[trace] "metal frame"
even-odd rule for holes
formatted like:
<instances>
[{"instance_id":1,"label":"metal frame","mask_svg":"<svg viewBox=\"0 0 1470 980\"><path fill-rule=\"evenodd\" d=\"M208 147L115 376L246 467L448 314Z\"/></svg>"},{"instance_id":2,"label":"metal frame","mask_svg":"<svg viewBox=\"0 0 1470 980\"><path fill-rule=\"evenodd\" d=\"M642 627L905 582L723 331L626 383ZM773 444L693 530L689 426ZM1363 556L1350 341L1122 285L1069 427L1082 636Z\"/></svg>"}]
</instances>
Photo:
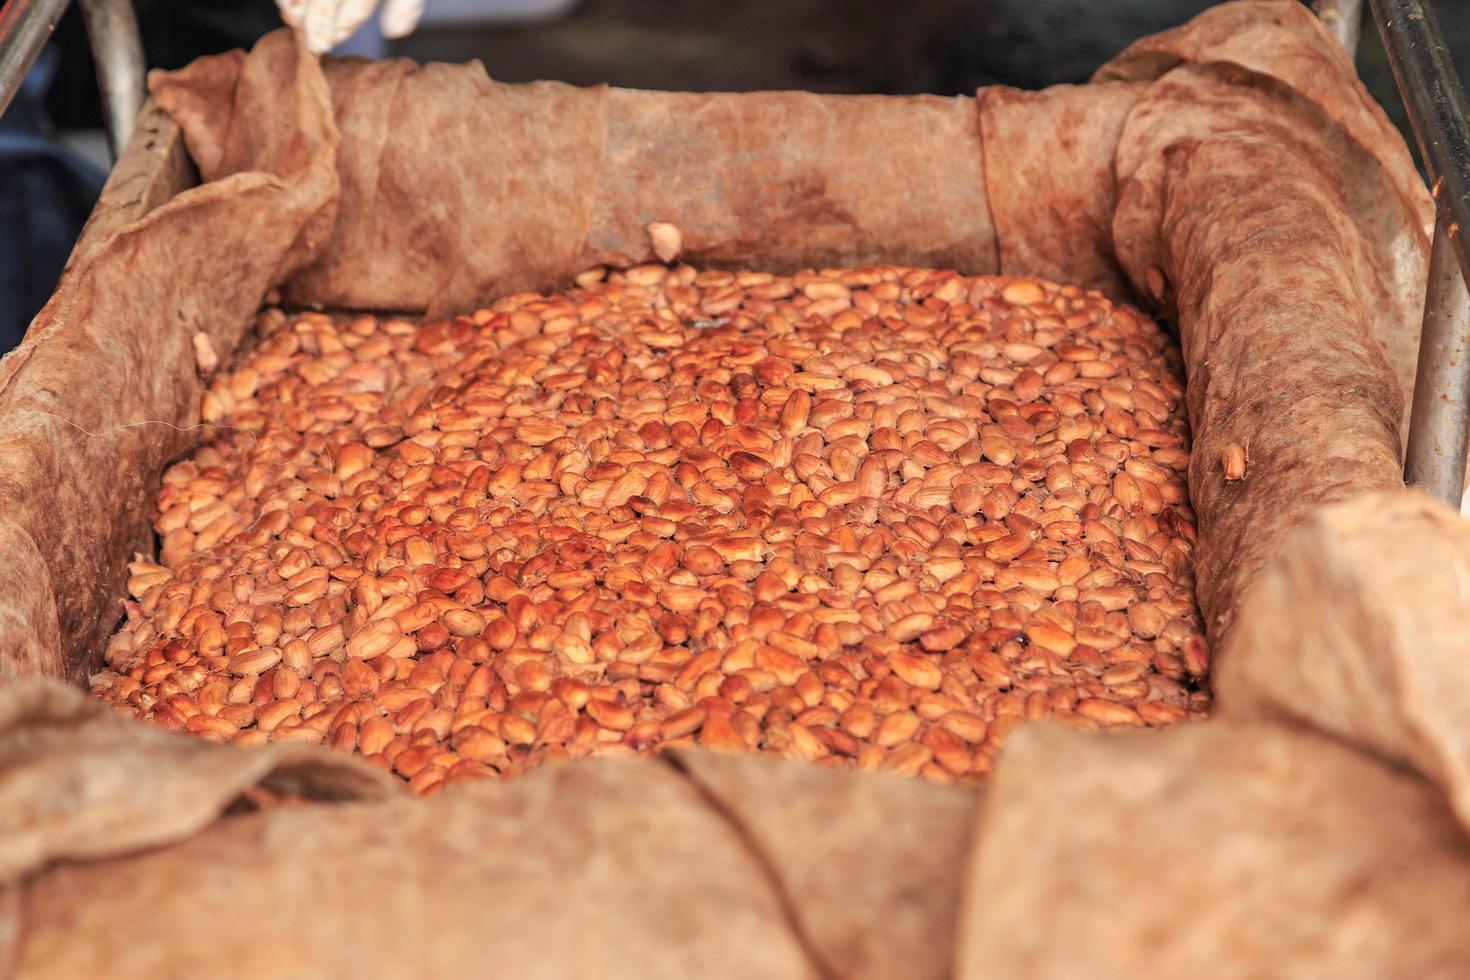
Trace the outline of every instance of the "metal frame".
<instances>
[{"instance_id":1,"label":"metal frame","mask_svg":"<svg viewBox=\"0 0 1470 980\"><path fill-rule=\"evenodd\" d=\"M68 6L69 0L7 0L0 9L0 114L5 111L14 97L27 73Z\"/></svg>"},{"instance_id":2,"label":"metal frame","mask_svg":"<svg viewBox=\"0 0 1470 980\"><path fill-rule=\"evenodd\" d=\"M129 137L146 96L145 79L146 65L137 22L131 0L79 0L95 64L109 138L114 160L120 155Z\"/></svg>"},{"instance_id":3,"label":"metal frame","mask_svg":"<svg viewBox=\"0 0 1470 980\"><path fill-rule=\"evenodd\" d=\"M1431 184L1436 208L1417 369L1405 454L1405 483L1422 487L1449 505L1470 513L1470 496L1465 493L1467 458L1470 454L1470 294L1465 286L1470 274L1470 257L1462 230L1470 227L1470 108L1429 0L1368 0ZM1314 10L1352 57L1356 50L1362 16L1361 0L1314 0Z\"/></svg>"},{"instance_id":4,"label":"metal frame","mask_svg":"<svg viewBox=\"0 0 1470 980\"><path fill-rule=\"evenodd\" d=\"M132 0L79 0L96 66L111 150L115 160L128 138L144 99L144 58ZM7 109L25 76L69 4L69 0L7 0L0 9L0 115Z\"/></svg>"},{"instance_id":5,"label":"metal frame","mask_svg":"<svg viewBox=\"0 0 1470 980\"><path fill-rule=\"evenodd\" d=\"M1436 221L1431 254L1417 373L1406 452L1405 482L1423 487L1444 501L1460 509L1464 496L1467 455L1470 451L1470 295L1466 289L1470 260L1462 230L1470 227L1470 107L1428 0L1368 0L1372 15L1380 34L1430 181L1436 205Z\"/></svg>"}]
</instances>

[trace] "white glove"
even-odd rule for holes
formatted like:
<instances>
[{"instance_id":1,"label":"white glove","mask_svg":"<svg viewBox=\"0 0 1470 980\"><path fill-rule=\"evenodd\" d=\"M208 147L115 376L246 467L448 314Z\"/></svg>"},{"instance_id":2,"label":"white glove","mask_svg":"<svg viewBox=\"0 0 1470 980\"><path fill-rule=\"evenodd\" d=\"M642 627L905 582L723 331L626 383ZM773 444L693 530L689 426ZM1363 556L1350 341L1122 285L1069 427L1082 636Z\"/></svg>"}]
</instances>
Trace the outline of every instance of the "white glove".
<instances>
[{"instance_id":1,"label":"white glove","mask_svg":"<svg viewBox=\"0 0 1470 980\"><path fill-rule=\"evenodd\" d=\"M294 29L313 53L325 53L352 35L371 15L381 1L384 5L378 22L385 38L399 38L411 33L420 19L425 0L277 0L283 20Z\"/></svg>"}]
</instances>

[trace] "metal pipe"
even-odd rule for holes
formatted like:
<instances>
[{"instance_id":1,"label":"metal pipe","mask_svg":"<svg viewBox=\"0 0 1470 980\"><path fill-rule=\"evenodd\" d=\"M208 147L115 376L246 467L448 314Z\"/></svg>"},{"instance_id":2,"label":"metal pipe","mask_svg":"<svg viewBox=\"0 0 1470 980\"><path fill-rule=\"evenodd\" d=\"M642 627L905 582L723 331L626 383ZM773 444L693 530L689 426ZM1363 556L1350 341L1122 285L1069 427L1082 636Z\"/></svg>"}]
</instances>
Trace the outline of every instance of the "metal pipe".
<instances>
[{"instance_id":1,"label":"metal pipe","mask_svg":"<svg viewBox=\"0 0 1470 980\"><path fill-rule=\"evenodd\" d=\"M95 64L113 159L119 157L129 137L145 96L144 76L145 62L138 27L131 0L80 0Z\"/></svg>"},{"instance_id":2,"label":"metal pipe","mask_svg":"<svg viewBox=\"0 0 1470 980\"><path fill-rule=\"evenodd\" d=\"M1470 436L1470 298L1461 275L1457 248L1440 220L1434 236L1429 266L1428 289L1407 447L1406 482L1426 488L1458 509L1466 470L1466 449Z\"/></svg>"},{"instance_id":3,"label":"metal pipe","mask_svg":"<svg viewBox=\"0 0 1470 980\"><path fill-rule=\"evenodd\" d=\"M1438 204L1435 237L1432 249L1419 361L1406 450L1405 481L1422 486L1453 507L1460 508L1465 487L1466 458L1470 453L1470 357L1466 357L1465 321L1470 305L1466 284L1470 263L1461 229L1470 229L1470 107L1431 7L1422 0L1370 0L1370 5Z\"/></svg>"},{"instance_id":4,"label":"metal pipe","mask_svg":"<svg viewBox=\"0 0 1470 980\"><path fill-rule=\"evenodd\" d=\"M0 9L0 114L4 113L17 92L26 74L54 30L70 0L7 0Z\"/></svg>"},{"instance_id":5,"label":"metal pipe","mask_svg":"<svg viewBox=\"0 0 1470 980\"><path fill-rule=\"evenodd\" d=\"M1451 220L1450 232L1462 261L1462 271L1470 271L1458 234L1460 228L1470 229L1470 107L1431 7L1421 0L1370 0L1372 10L1441 212Z\"/></svg>"},{"instance_id":6,"label":"metal pipe","mask_svg":"<svg viewBox=\"0 0 1470 980\"><path fill-rule=\"evenodd\" d=\"M1312 6L1314 11L1327 28L1334 34L1351 59L1355 56L1361 30L1362 8L1361 0L1314 0Z\"/></svg>"}]
</instances>

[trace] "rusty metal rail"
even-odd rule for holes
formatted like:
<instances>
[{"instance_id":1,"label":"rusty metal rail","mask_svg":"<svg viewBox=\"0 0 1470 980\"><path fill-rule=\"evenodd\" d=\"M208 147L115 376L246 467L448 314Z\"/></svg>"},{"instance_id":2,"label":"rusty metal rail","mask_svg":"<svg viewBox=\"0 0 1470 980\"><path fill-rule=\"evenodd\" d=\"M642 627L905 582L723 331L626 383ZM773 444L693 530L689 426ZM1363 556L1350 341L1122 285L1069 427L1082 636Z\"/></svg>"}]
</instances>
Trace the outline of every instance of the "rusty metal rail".
<instances>
[{"instance_id":1,"label":"rusty metal rail","mask_svg":"<svg viewBox=\"0 0 1470 980\"><path fill-rule=\"evenodd\" d=\"M1427 0L1369 0L1370 11L1381 37L1434 193L1437 208L1416 382L1406 452L1405 481L1425 488L1446 502L1461 508L1464 497L1467 456L1470 452L1470 296L1465 285L1470 276L1470 259L1463 230L1470 230L1470 108L1433 11Z\"/></svg>"},{"instance_id":2,"label":"rusty metal rail","mask_svg":"<svg viewBox=\"0 0 1470 980\"><path fill-rule=\"evenodd\" d=\"M1436 200L1436 216L1427 281L1417 374L1405 454L1405 481L1424 488L1456 508L1470 509L1465 489L1467 457L1470 453L1470 294L1466 287L1470 261L1462 229L1470 229L1470 108L1429 0L1367 0L1371 16L1380 35ZM1315 0L1313 9L1351 55L1356 51L1362 17L1362 0Z\"/></svg>"},{"instance_id":3,"label":"rusty metal rail","mask_svg":"<svg viewBox=\"0 0 1470 980\"><path fill-rule=\"evenodd\" d=\"M144 59L135 14L130 0L80 0L96 66L111 149L115 159L129 136L144 99ZM25 76L69 5L69 0L7 0L0 9L0 115L9 107Z\"/></svg>"}]
</instances>

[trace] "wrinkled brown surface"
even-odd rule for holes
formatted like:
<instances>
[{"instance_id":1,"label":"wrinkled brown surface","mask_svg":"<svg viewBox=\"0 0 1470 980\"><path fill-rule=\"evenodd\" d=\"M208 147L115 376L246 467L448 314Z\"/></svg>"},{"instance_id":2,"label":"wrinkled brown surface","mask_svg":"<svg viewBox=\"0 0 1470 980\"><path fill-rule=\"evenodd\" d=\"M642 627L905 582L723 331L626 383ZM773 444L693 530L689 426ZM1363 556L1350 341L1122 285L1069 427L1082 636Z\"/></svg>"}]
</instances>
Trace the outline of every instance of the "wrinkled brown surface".
<instances>
[{"instance_id":1,"label":"wrinkled brown surface","mask_svg":"<svg viewBox=\"0 0 1470 980\"><path fill-rule=\"evenodd\" d=\"M685 262L773 271L900 262L976 274L996 271L996 245L986 197L974 99L929 97L821 96L799 92L699 95L610 90L606 148L583 265L604 262L625 266L651 258L643 230L649 221L668 221L682 229Z\"/></svg>"},{"instance_id":2,"label":"wrinkled brown surface","mask_svg":"<svg viewBox=\"0 0 1470 980\"><path fill-rule=\"evenodd\" d=\"M295 241L305 231L323 232L335 197L336 178L329 166L336 134L322 130L326 102L319 75L303 72L294 111L283 113L278 125L300 120L290 131L316 135L308 153L293 141L239 141L257 168L165 199L181 174L174 125L157 113L145 114L131 146L133 164L121 163L55 295L33 322L23 344L0 361L0 529L10 576L24 574L29 582L9 591L0 621L14 626L0 637L0 680L41 673L76 677L117 624L125 564L134 551L150 549L148 509L163 465L194 442L185 429L197 423L201 386L193 364L192 335L204 331L218 350L230 351L273 281L309 246ZM293 61L276 69L291 77Z\"/></svg>"},{"instance_id":3,"label":"wrinkled brown surface","mask_svg":"<svg viewBox=\"0 0 1470 980\"><path fill-rule=\"evenodd\" d=\"M679 753L678 763L633 761L547 767L519 780L452 789L427 802L401 797L379 773L320 747L244 752L123 723L75 691L39 684L0 693L0 807L7 839L0 851L0 883L12 883L60 858L71 859L18 887L24 898L11 909L0 903L0 957L25 977L241 977L314 975L443 976L474 970L491 948L498 964L520 976L680 977L701 974L748 977L940 977L946 975L953 912L977 797L972 790L919 787L899 777L842 773L774 759ZM342 802L220 817L221 810L256 784ZM891 825L873 840L877 819Z\"/></svg>"},{"instance_id":4,"label":"wrinkled brown surface","mask_svg":"<svg viewBox=\"0 0 1470 980\"><path fill-rule=\"evenodd\" d=\"M1114 226L1119 261L1144 296L1144 269L1158 263L1157 246L1149 240L1160 232L1157 203L1162 155L1177 141L1262 136L1303 157L1335 209L1352 220L1366 253L1354 259L1353 275L1375 314L1367 325L1381 345L1409 404L1415 372L1433 205L1403 140L1361 85L1339 45L1303 4L1268 0L1246 0L1214 7L1182 27L1140 40L1096 72L1093 83L1120 80L1154 81L1128 119L1117 150L1116 171L1122 199ZM1268 180L1258 180L1257 198L1282 197ZM1257 178L1271 174L1272 160L1255 162Z\"/></svg>"},{"instance_id":5,"label":"wrinkled brown surface","mask_svg":"<svg viewBox=\"0 0 1470 980\"><path fill-rule=\"evenodd\" d=\"M1362 85L1343 83L1354 75L1354 68L1336 38L1302 4L1277 0L1244 0L1216 5L1182 26L1140 39L1101 67L1091 80L1095 83L1121 80L1153 81L1182 64L1233 65L1277 81L1306 99L1382 165L1384 177L1394 186L1399 205L1415 220L1420 238L1428 236L1434 217L1433 207L1405 143L1382 109Z\"/></svg>"},{"instance_id":6,"label":"wrinkled brown surface","mask_svg":"<svg viewBox=\"0 0 1470 980\"><path fill-rule=\"evenodd\" d=\"M1179 324L1185 356L1194 447L1190 493L1201 524L1196 573L1198 597L1213 642L1224 645L1245 587L1279 548L1284 534L1320 505L1365 491L1400 487L1401 441L1415 372L1432 205L1402 141L1356 82L1336 43L1301 4L1247 2L1217 6L1182 28L1142 40L1099 71L1092 85L1025 93L993 88L979 93L986 176L1003 272L1073 278L1118 294L1131 287ZM1245 483L1225 484L1219 457L1233 443L1250 456Z\"/></svg>"},{"instance_id":7,"label":"wrinkled brown surface","mask_svg":"<svg viewBox=\"0 0 1470 980\"><path fill-rule=\"evenodd\" d=\"M576 274L598 174L607 98L606 89L579 89L553 82L511 87L492 82L478 64L463 66L352 62L333 64L328 73L345 148L336 161L343 180L342 218L318 260L284 288L287 301L336 307L457 313L482 300L520 290L545 288Z\"/></svg>"},{"instance_id":8,"label":"wrinkled brown surface","mask_svg":"<svg viewBox=\"0 0 1470 980\"><path fill-rule=\"evenodd\" d=\"M1141 282L1146 267L1162 268L1168 304L1176 308L1188 377L1186 392L1194 443L1189 483L1202 537L1196 556L1197 595L1212 641L1224 642L1245 587L1280 547L1283 534L1322 504L1363 492L1401 486L1399 433L1403 396L1374 337L1374 325L1384 315L1375 286L1380 269L1371 239L1343 206L1335 153L1347 148L1305 126L1308 108L1284 94L1208 68L1180 67L1155 85L1130 115L1119 151L1120 165L1136 164L1114 220L1120 256ZM1244 481L1225 482L1220 456L1231 443L1245 448L1249 461ZM1205 121L1190 129L1178 116L1181 103L1206 107Z\"/></svg>"},{"instance_id":9,"label":"wrinkled brown surface","mask_svg":"<svg viewBox=\"0 0 1470 980\"><path fill-rule=\"evenodd\" d=\"M660 762L603 760L548 767L516 780L455 787L426 802L395 796L376 774L324 749L235 751L111 719L78 692L46 685L0 691L0 807L9 844L0 851L0 960L18 964L17 977L121 976L442 975L477 969L491 947L501 968L523 975L857 977L1459 977L1470 954L1470 843L1441 786L1457 783L1453 738L1437 738L1438 755L1417 752L1415 729L1449 737L1470 723L1470 661L1445 654L1453 628L1470 616L1470 595L1455 586L1470 565L1470 536L1446 508L1404 490L1333 506L1293 536L1251 595L1246 614L1226 670L1227 717L1152 733L1087 736L1042 720L1017 732L984 793L758 757L721 757L684 750ZM284 791L346 801L217 816L260 779ZM1431 606L1408 609L1424 582L1408 570L1420 555L1456 570ZM1260 687L1279 650L1305 655L1302 668L1284 665L1281 693ZM1389 575L1365 591L1365 576L1388 553ZM1319 698L1318 711L1291 707L1299 695ZM97 806L127 819L88 818ZM1418 664L1406 644L1432 653Z\"/></svg>"},{"instance_id":10,"label":"wrinkled brown surface","mask_svg":"<svg viewBox=\"0 0 1470 980\"><path fill-rule=\"evenodd\" d=\"M283 809L225 820L173 849L56 870L28 889L23 911L29 924L70 918L70 930L29 929L20 974L37 977L126 976L456 976L495 964L498 970L532 978L583 975L676 978L710 973L754 978L819 976L788 929L774 894L735 834L671 769L653 763L553 767L513 783L472 787L431 801ZM85 900L99 889L122 889L134 914ZM169 942L136 941L164 909ZM240 915L242 894L281 899L251 902L252 914Z\"/></svg>"},{"instance_id":11,"label":"wrinkled brown surface","mask_svg":"<svg viewBox=\"0 0 1470 980\"><path fill-rule=\"evenodd\" d=\"M492 81L478 62L459 66L349 60L328 63L326 73L343 142L337 161L343 189L338 224L316 262L285 284L285 300L309 305L451 314L510 292L555 287L591 265L633 265L654 258L645 226L668 221L683 233L683 260L696 264L789 271L799 268L886 262L953 268L970 274L996 271L973 99L818 96L802 92L696 95L575 87L549 82L513 86ZM252 167L248 157L228 152L237 128L280 112L291 96L284 81L274 94L247 84L278 76L273 67L294 57L287 33L270 34L243 63L237 53L202 59L178 73L153 78L153 92L179 121L207 180ZM222 78L242 73L232 99L218 97Z\"/></svg>"},{"instance_id":12,"label":"wrinkled brown surface","mask_svg":"<svg viewBox=\"0 0 1470 980\"><path fill-rule=\"evenodd\" d=\"M5 558L0 566L0 627L0 679L7 683L30 677L57 677L65 674L67 661L48 564L31 533L10 519L0 517L0 552ZM99 591L105 591L113 582L109 578L92 586ZM115 584L120 587L125 583L120 578ZM116 624L108 623L109 630Z\"/></svg>"},{"instance_id":13,"label":"wrinkled brown surface","mask_svg":"<svg viewBox=\"0 0 1470 980\"><path fill-rule=\"evenodd\" d=\"M16 687L0 692L0 956L28 976L252 976L293 972L435 974L515 967L519 975L747 975L1180 976L1462 976L1470 864L1464 832L1468 669L1454 639L1470 608L1460 586L1470 542L1444 509L1392 494L1339 505L1311 524L1321 504L1399 486L1397 442L1424 267L1427 202L1406 154L1298 3L1223 4L1180 30L1140 42L1098 75L1119 86L962 100L823 100L797 95L697 97L494 85L476 67L332 66L334 127L320 80L281 37L155 82L211 184L170 199L184 165L162 145L135 174L121 166L65 280L19 352L0 363L0 678L79 665L111 626L124 562L143 537L158 468L191 439L159 425L117 429L146 417L191 425L200 395L189 340L202 329L227 353L272 283L287 279L297 301L435 309L574 272L579 262L645 260L644 221L683 226L688 260L771 267L880 259L990 272L996 262L1078 263L1070 277L1128 285L1176 314L1183 334L1196 448L1190 487L1201 522L1198 593L1224 657L1222 720L1148 735L1091 738L1042 726L1015 738L983 800L958 791L754 759L582 764L415 801L377 799L381 785L336 757L222 749L112 721L70 692ZM355 800L224 816L265 790ZM1003 159L1056 198L1056 209L1034 207L989 171ZM1249 440L1246 480L1222 482L1219 450ZM1049 176L1034 156L1065 154ZM711 124L676 137L691 114ZM100 433L86 437L40 410ZM1086 136L1067 146L1066 118Z\"/></svg>"},{"instance_id":14,"label":"wrinkled brown surface","mask_svg":"<svg viewBox=\"0 0 1470 980\"><path fill-rule=\"evenodd\" d=\"M1434 787L1318 733L1220 720L1148 734L1088 737L1041 721L1017 733L992 779L966 881L955 974L958 978L1313 978L1462 977L1470 955L1470 843Z\"/></svg>"},{"instance_id":15,"label":"wrinkled brown surface","mask_svg":"<svg viewBox=\"0 0 1470 980\"><path fill-rule=\"evenodd\" d=\"M793 920L832 977L948 977L954 926L963 878L959 873L970 846L972 817L982 792L887 778L854 778L842 770L796 765L759 765L746 758L680 750L675 757L682 770L740 831L789 899Z\"/></svg>"},{"instance_id":16,"label":"wrinkled brown surface","mask_svg":"<svg viewBox=\"0 0 1470 980\"><path fill-rule=\"evenodd\" d=\"M1224 646L1244 589L1279 548L1284 534L1320 505L1362 492L1401 486L1401 440L1415 371L1432 207L1402 142L1364 92L1331 37L1301 4L1248 2L1220 5L1183 28L1140 41L1098 72L1096 79L1154 79L1127 116L1115 154L1120 199L1112 222L1117 259L1139 291L1171 313L1182 334L1194 448L1189 484L1202 535L1196 561L1198 598L1212 641ZM1220 454L1234 443L1250 457L1244 483L1224 482Z\"/></svg>"},{"instance_id":17,"label":"wrinkled brown surface","mask_svg":"<svg viewBox=\"0 0 1470 980\"><path fill-rule=\"evenodd\" d=\"M1133 301L1132 293L1113 254L1112 217L1116 202L1114 157L1124 119L1148 85L1124 82L1081 86L1058 86L1034 93L997 86L980 90L977 97L985 162L985 180L998 242L1000 272L1010 275L1028 275L1095 288L1118 301Z\"/></svg>"},{"instance_id":18,"label":"wrinkled brown surface","mask_svg":"<svg viewBox=\"0 0 1470 980\"><path fill-rule=\"evenodd\" d=\"M9 688L0 705L0 880L10 881L57 860L84 860L173 842L189 837L216 820L229 804L257 785L319 799L381 800L400 794L399 784L381 773L346 756L315 746L273 746L269 752L249 753L195 739L170 738L157 729L131 724L73 690L53 682L40 682Z\"/></svg>"},{"instance_id":19,"label":"wrinkled brown surface","mask_svg":"<svg viewBox=\"0 0 1470 980\"><path fill-rule=\"evenodd\" d=\"M1241 652L1226 659L1216 681L1222 715L1234 719L1281 719L1310 725L1422 773L1439 785L1464 826L1470 829L1470 658L1466 657L1465 613L1470 612L1470 524L1418 492L1362 496L1350 505L1322 511L1298 533L1292 546L1265 572L1249 594L1233 646ZM1300 602L1303 593L1344 597L1339 602Z\"/></svg>"}]
</instances>

